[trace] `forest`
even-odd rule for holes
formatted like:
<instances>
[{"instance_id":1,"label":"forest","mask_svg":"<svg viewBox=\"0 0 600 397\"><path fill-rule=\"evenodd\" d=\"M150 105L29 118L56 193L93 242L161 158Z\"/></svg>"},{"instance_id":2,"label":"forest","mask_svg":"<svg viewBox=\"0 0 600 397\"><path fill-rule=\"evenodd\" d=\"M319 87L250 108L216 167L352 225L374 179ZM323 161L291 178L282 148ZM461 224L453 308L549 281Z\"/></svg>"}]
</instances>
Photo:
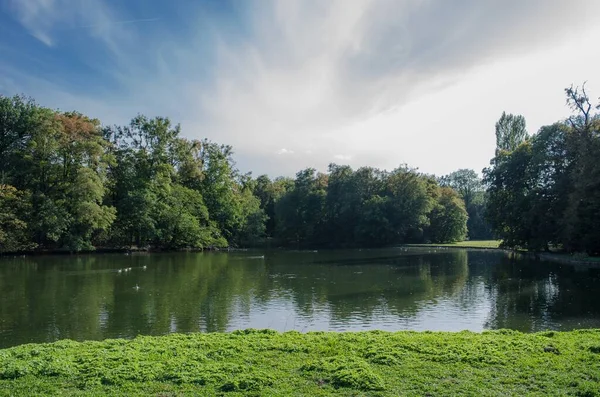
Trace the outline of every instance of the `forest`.
<instances>
[{"instance_id":1,"label":"forest","mask_svg":"<svg viewBox=\"0 0 600 397\"><path fill-rule=\"evenodd\" d=\"M37 251L87 251L100 248L143 249L200 249L253 246L266 243L284 247L376 247L407 243L440 243L498 237L505 247L537 250L560 249L600 254L600 207L600 120L583 87L565 90L574 115L529 135L523 116L503 113L496 125L496 153L481 179L474 170L462 169L444 176L427 175L405 164L391 171L369 167L355 168L331 163L325 174L310 168L299 171L294 178L259 176L241 173L235 166L232 147L207 140L184 139L181 128L167 118L138 115L126 126L107 126L80 113L51 110L24 96L0 96L0 252Z\"/></svg>"}]
</instances>

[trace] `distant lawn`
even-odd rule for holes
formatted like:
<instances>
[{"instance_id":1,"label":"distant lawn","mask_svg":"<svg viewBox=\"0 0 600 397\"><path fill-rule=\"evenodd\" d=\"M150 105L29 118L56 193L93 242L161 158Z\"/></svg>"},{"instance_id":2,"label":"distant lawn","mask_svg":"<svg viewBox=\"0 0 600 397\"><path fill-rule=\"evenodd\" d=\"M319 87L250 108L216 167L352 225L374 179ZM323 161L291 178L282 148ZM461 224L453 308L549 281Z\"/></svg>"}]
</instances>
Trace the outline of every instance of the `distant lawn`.
<instances>
[{"instance_id":1,"label":"distant lawn","mask_svg":"<svg viewBox=\"0 0 600 397\"><path fill-rule=\"evenodd\" d=\"M456 246L470 248L499 248L500 244L501 244L501 240L475 240L471 241L466 241L449 244L446 246Z\"/></svg>"},{"instance_id":2,"label":"distant lawn","mask_svg":"<svg viewBox=\"0 0 600 397\"><path fill-rule=\"evenodd\" d=\"M0 350L0 396L97 396L101 395L174 397L181 396L406 396L600 396L600 330L527 334L507 330L478 333L416 332L302 333L249 330L224 334L175 334L167 336L79 343L67 340L49 344L31 344Z\"/></svg>"},{"instance_id":3,"label":"distant lawn","mask_svg":"<svg viewBox=\"0 0 600 397\"><path fill-rule=\"evenodd\" d=\"M410 246L441 247L451 247L474 248L499 248L501 240L474 240L470 241L466 241L453 243L443 244L414 244Z\"/></svg>"}]
</instances>

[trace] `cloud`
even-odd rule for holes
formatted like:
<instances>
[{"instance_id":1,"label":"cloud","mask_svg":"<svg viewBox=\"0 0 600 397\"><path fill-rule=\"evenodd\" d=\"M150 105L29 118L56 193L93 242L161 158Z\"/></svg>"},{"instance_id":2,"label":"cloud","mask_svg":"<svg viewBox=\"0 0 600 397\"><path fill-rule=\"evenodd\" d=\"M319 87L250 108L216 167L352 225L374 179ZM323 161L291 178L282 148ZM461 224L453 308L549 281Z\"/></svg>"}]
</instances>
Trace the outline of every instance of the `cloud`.
<instances>
[{"instance_id":1,"label":"cloud","mask_svg":"<svg viewBox=\"0 0 600 397\"><path fill-rule=\"evenodd\" d=\"M558 0L542 1L487 1L463 0L455 2L431 1L316 1L272 2L273 12L257 11L253 16L257 34L251 41L219 46L219 65L214 88L206 93L202 108L208 113L211 129L243 152L252 151L258 154L251 167L261 168L260 160L278 147L291 144L300 151L314 151L322 169L340 150L352 151L357 149L365 155L354 157L354 163L363 160L375 165L406 162L410 156L397 148L397 137L388 145L375 138L381 131L366 128L388 113L398 113L408 104L458 84L479 66L543 51L585 30L590 24L589 14L599 8L597 3L590 1L563 2ZM284 165L286 173L303 165L306 159L301 157ZM421 166L441 160L425 156L416 165ZM445 104L433 105L428 117L432 117L435 109ZM401 146L407 147L412 144L408 139Z\"/></svg>"},{"instance_id":2,"label":"cloud","mask_svg":"<svg viewBox=\"0 0 600 397\"><path fill-rule=\"evenodd\" d=\"M89 23L93 21L93 26L105 26L109 25L110 16L107 9L101 1L92 0L82 1L77 3L67 0L9 0L9 9L11 9L15 17L29 33L47 46L54 46L56 43L56 34L63 26L74 27L83 24Z\"/></svg>"},{"instance_id":3,"label":"cloud","mask_svg":"<svg viewBox=\"0 0 600 397\"><path fill-rule=\"evenodd\" d=\"M24 91L55 107L80 109L109 123L124 122L138 112L167 116L182 123L184 135L193 138L205 137L234 146L240 169L289 175L309 165L323 170L331 160L347 161L354 166L369 165L391 168L406 162L429 172L447 172L458 166L480 169L493 153L493 123L503 110L535 115L532 125L560 115L548 112L550 99L563 106L562 88L600 65L597 55L581 54L593 41L594 17L600 10L600 2L589 0L489 0L328 0L261 0L239 3L222 16L188 4L170 16L150 10L143 15L121 7L117 9L100 0L87 0L75 5L67 0L12 0L9 7L14 17L39 41L53 48L62 45L95 72L86 84L74 86L72 76L57 69L52 78L36 76L0 60L0 89ZM86 39L76 43L71 37L78 26ZM574 64L568 59L573 52L587 61Z\"/></svg>"},{"instance_id":4,"label":"cloud","mask_svg":"<svg viewBox=\"0 0 600 397\"><path fill-rule=\"evenodd\" d=\"M347 161L352 159L352 156L349 155L337 154L332 157L336 160Z\"/></svg>"}]
</instances>

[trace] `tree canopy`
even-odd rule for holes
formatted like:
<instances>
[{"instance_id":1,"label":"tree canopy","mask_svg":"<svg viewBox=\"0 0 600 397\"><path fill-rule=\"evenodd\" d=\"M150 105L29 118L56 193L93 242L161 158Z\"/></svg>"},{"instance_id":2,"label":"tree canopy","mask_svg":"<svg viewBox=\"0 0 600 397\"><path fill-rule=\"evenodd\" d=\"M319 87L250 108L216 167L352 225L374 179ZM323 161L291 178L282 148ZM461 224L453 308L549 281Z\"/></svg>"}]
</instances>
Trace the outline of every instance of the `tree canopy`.
<instances>
[{"instance_id":1,"label":"tree canopy","mask_svg":"<svg viewBox=\"0 0 600 397\"><path fill-rule=\"evenodd\" d=\"M269 243L286 247L370 247L423 242L443 243L469 239L501 238L505 246L538 250L556 247L572 252L581 251L600 255L600 118L584 87L566 88L567 103L574 115L528 135L524 116L503 113L495 126L496 153L481 177L473 170L463 168L439 178L404 165L390 171L369 167L356 168L331 163L326 173L310 168L299 171L294 178L260 176L255 178L236 169L232 147L207 140L185 139L180 126L163 117L135 116L128 125L109 126L80 113L53 110L40 106L29 98L0 96L0 252L62 249L72 251L92 250L99 247L114 248L201 249Z\"/></svg>"},{"instance_id":2,"label":"tree canopy","mask_svg":"<svg viewBox=\"0 0 600 397\"><path fill-rule=\"evenodd\" d=\"M592 105L583 86L566 88L567 103L574 113L571 117L543 127L535 134L531 136L515 133L515 139L499 139L496 155L484 173L488 189L487 216L494 231L506 247L518 247L536 250L547 250L553 247L564 249L570 252L579 251L595 254L600 254L600 166L598 162L600 155L600 116L592 111L600 108Z\"/></svg>"}]
</instances>

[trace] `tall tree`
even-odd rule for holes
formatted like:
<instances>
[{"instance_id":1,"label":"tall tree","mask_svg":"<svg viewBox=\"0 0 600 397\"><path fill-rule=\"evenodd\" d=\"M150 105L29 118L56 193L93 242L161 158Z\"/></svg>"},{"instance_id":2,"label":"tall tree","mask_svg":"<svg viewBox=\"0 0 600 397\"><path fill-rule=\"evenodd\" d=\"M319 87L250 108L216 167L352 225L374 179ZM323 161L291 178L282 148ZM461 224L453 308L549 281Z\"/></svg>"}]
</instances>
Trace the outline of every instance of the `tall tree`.
<instances>
[{"instance_id":1,"label":"tall tree","mask_svg":"<svg viewBox=\"0 0 600 397\"><path fill-rule=\"evenodd\" d=\"M437 199L429 216L430 220L427 234L430 240L437 243L447 243L461 241L466 237L467 229L467 219L468 217L464 202L456 191L447 187L442 187L439 192L439 196Z\"/></svg>"},{"instance_id":2,"label":"tall tree","mask_svg":"<svg viewBox=\"0 0 600 397\"><path fill-rule=\"evenodd\" d=\"M26 215L30 212L30 201L26 193L18 190L13 186L4 184L0 184L0 254L7 252L11 252L34 248L36 247L31 241L28 231L28 226L25 220Z\"/></svg>"},{"instance_id":3,"label":"tall tree","mask_svg":"<svg viewBox=\"0 0 600 397\"><path fill-rule=\"evenodd\" d=\"M570 142L573 159L571 170L572 189L568 199L567 210L565 216L565 246L572 251L585 251L592 254L600 254L600 230L598 226L600 222L600 162L600 115L592 113L594 109L600 109L600 104L594 107L589 99L584 85L580 88L571 87L565 90L567 95L567 103L575 114L567 120L572 130Z\"/></svg>"},{"instance_id":4,"label":"tall tree","mask_svg":"<svg viewBox=\"0 0 600 397\"><path fill-rule=\"evenodd\" d=\"M496 151L504 150L509 152L515 150L523 141L527 139L528 135L526 128L526 122L524 117L520 115L507 114L503 112L495 127L496 131Z\"/></svg>"},{"instance_id":5,"label":"tall tree","mask_svg":"<svg viewBox=\"0 0 600 397\"><path fill-rule=\"evenodd\" d=\"M39 108L33 100L21 96L7 97L0 94L0 184L10 183L15 171L18 167L20 157L23 156L28 142L31 138L31 136L39 126Z\"/></svg>"},{"instance_id":6,"label":"tall tree","mask_svg":"<svg viewBox=\"0 0 600 397\"><path fill-rule=\"evenodd\" d=\"M450 187L459 193L465 204L468 215L467 227L469 240L479 240L488 239L492 237L491 229L484 217L486 198L485 189L482 180L473 169L460 169L438 179L440 185Z\"/></svg>"}]
</instances>

